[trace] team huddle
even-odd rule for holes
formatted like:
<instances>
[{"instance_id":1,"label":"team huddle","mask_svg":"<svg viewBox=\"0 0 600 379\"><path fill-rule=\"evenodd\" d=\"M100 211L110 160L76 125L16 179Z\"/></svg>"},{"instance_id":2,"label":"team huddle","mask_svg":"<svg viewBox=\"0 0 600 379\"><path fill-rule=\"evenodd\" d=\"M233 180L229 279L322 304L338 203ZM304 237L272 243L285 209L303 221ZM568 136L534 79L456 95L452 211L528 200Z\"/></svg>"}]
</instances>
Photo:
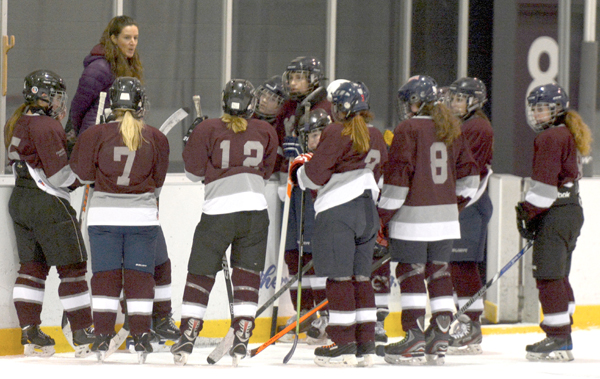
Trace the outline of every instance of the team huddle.
<instances>
[{"instance_id":1,"label":"team huddle","mask_svg":"<svg viewBox=\"0 0 600 379\"><path fill-rule=\"evenodd\" d=\"M298 333L307 332L306 342L315 345L315 364L322 366L372 366L377 355L392 365L443 365L446 354L481 354L483 301L478 293L483 287L478 264L484 261L487 230L493 207L487 191L492 161L493 129L482 108L487 100L485 84L469 76L442 88L429 76L417 74L401 85L397 93L399 125L383 133L373 125L369 90L364 82L338 79L327 85L319 59L307 55L293 59L284 71L255 88L247 79L232 79L222 90L222 115L217 118L198 118L184 138L183 163L188 179L205 184L201 218L193 234L179 329L171 316L171 266L159 218L159 197L168 170L169 144L165 134L144 122L147 100L137 51L138 25L128 16L118 16L110 22L101 40L84 62L84 71L69 113L64 79L50 70L38 70L24 77L24 102L7 122L4 132L8 155L16 180L9 204L21 264L13 293L26 355L53 355L55 340L40 330L45 281L52 265L60 275L59 295L64 311L63 329L78 358L94 354L103 362L128 338L142 364L157 342L174 341L170 349L176 364L186 364L201 330L217 272L226 269L232 325L222 354L209 359L212 364L227 352L235 363L252 354L247 347L259 313L260 272L264 270L270 221L265 188L267 180L280 180L279 196L283 203L281 252L293 281L288 288L296 313L284 327L296 329L280 338L298 342ZM551 83L535 88L527 97L527 123L536 133L532 184L523 201L516 205L518 230L523 238L533 242L534 273L544 317L540 325L547 338L526 348L527 360L573 360L571 332L575 302L569 279L571 256L584 221L578 190L581 157L590 153L591 133L576 111L570 109L568 96L560 86ZM400 287L404 339L390 344L383 324L389 312L391 262L396 262L395 277ZM88 254L69 192L86 185L87 219L92 275L89 287L86 278ZM120 307L125 315L125 326L117 333L114 327ZM60 122L68 115L66 131ZM101 93L107 94L107 112ZM224 254L231 247L230 261Z\"/></svg>"}]
</instances>

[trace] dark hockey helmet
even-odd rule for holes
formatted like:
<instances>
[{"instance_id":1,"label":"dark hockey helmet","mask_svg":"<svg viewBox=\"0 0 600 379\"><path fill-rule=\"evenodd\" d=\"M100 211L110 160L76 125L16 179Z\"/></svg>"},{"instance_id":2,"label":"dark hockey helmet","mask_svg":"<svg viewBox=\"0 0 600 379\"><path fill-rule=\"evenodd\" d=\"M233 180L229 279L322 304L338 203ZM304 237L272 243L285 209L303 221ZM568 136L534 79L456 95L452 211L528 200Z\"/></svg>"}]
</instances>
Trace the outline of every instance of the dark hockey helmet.
<instances>
[{"instance_id":1,"label":"dark hockey helmet","mask_svg":"<svg viewBox=\"0 0 600 379\"><path fill-rule=\"evenodd\" d=\"M26 76L24 80L23 96L27 104L38 104L39 100L48 103L46 110L46 114L51 117L55 118L61 114L66 113L66 106L68 99L66 92L66 85L61 77L55 73L49 70L37 70Z\"/></svg>"},{"instance_id":2,"label":"dark hockey helmet","mask_svg":"<svg viewBox=\"0 0 600 379\"><path fill-rule=\"evenodd\" d=\"M328 125L331 123L331 119L329 115L325 110L320 108L315 109L310 111L307 122L306 114L302 116L299 123L299 127L306 131L307 133L311 133L315 131L319 131L324 129Z\"/></svg>"},{"instance_id":3,"label":"dark hockey helmet","mask_svg":"<svg viewBox=\"0 0 600 379\"><path fill-rule=\"evenodd\" d=\"M146 109L147 101L144 88L139 79L132 77L118 77L113 83L109 90L109 97L111 104L110 108L113 112L117 110L127 111L131 111L136 118L140 118L144 116Z\"/></svg>"},{"instance_id":4,"label":"dark hockey helmet","mask_svg":"<svg viewBox=\"0 0 600 379\"><path fill-rule=\"evenodd\" d=\"M466 118L478 109L482 108L483 104L487 101L487 93L485 84L479 78L464 77L453 82L448 88L446 95L446 105L455 112L458 117ZM457 100L459 101L464 100L466 103L466 107L464 111L458 112L451 104Z\"/></svg>"},{"instance_id":5,"label":"dark hockey helmet","mask_svg":"<svg viewBox=\"0 0 600 379\"><path fill-rule=\"evenodd\" d=\"M324 78L324 72L321 63L317 58L310 56L301 56L291 61L288 65L282 77L284 89L287 94L291 99L298 100L302 99L319 87L320 87ZM297 78L297 75L307 80L308 88L303 91L298 89L291 83L292 79Z\"/></svg>"},{"instance_id":6,"label":"dark hockey helmet","mask_svg":"<svg viewBox=\"0 0 600 379\"><path fill-rule=\"evenodd\" d=\"M249 119L254 113L256 100L254 96L254 87L250 81L242 79L231 79L225 86L222 93L222 103L223 111L227 114L238 117Z\"/></svg>"},{"instance_id":7,"label":"dark hockey helmet","mask_svg":"<svg viewBox=\"0 0 600 379\"><path fill-rule=\"evenodd\" d=\"M356 113L364 110L368 110L369 108L365 94L362 87L352 82L346 82L340 84L338 88L332 93L332 111L335 121L342 122L347 120Z\"/></svg>"},{"instance_id":8,"label":"dark hockey helmet","mask_svg":"<svg viewBox=\"0 0 600 379\"><path fill-rule=\"evenodd\" d=\"M286 95L284 91L281 76L277 75L272 77L260 86L256 88L254 95L256 102L255 110L254 114L259 118L268 122L273 122L279 110L283 104L286 98Z\"/></svg>"},{"instance_id":9,"label":"dark hockey helmet","mask_svg":"<svg viewBox=\"0 0 600 379\"><path fill-rule=\"evenodd\" d=\"M561 86L551 83L536 87L530 92L526 99L526 115L529 126L537 133L556 125L557 119L565 113L569 107L569 98L565 90Z\"/></svg>"},{"instance_id":10,"label":"dark hockey helmet","mask_svg":"<svg viewBox=\"0 0 600 379\"><path fill-rule=\"evenodd\" d=\"M437 84L433 78L423 75L418 75L410 78L398 91L398 114L401 121L411 118L411 117L419 115L425 105L437 101L438 95L438 89ZM412 111L412 105L418 106L418 110Z\"/></svg>"},{"instance_id":11,"label":"dark hockey helmet","mask_svg":"<svg viewBox=\"0 0 600 379\"><path fill-rule=\"evenodd\" d=\"M370 108L370 92L368 88L365 83L359 81L354 83L361 89L363 94L365 98L365 100L364 100Z\"/></svg>"}]
</instances>

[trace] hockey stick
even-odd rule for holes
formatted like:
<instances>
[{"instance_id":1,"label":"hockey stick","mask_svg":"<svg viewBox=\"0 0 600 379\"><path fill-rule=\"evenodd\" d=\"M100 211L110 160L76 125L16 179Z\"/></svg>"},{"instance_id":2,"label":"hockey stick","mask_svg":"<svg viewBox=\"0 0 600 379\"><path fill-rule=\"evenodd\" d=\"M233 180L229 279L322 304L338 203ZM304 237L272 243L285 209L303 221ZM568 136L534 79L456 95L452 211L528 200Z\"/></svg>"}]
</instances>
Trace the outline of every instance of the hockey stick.
<instances>
[{"instance_id":1,"label":"hockey stick","mask_svg":"<svg viewBox=\"0 0 600 379\"><path fill-rule=\"evenodd\" d=\"M453 320L456 320L467 311L469 307L487 291L494 283L520 259L521 259L526 252L531 248L533 244L533 240L528 240L527 244L523 247L521 251L515 256L498 272L494 276L491 280L490 280L475 294L453 315Z\"/></svg>"},{"instance_id":2,"label":"hockey stick","mask_svg":"<svg viewBox=\"0 0 600 379\"><path fill-rule=\"evenodd\" d=\"M183 138L184 146L188 141L189 139L191 134L197 125L208 118L208 116L204 116L202 112L201 103L201 98L198 94L193 96L193 100L195 107L196 113L196 117L192 124L188 129L186 133Z\"/></svg>"},{"instance_id":3,"label":"hockey stick","mask_svg":"<svg viewBox=\"0 0 600 379\"><path fill-rule=\"evenodd\" d=\"M297 321L294 321L269 340L257 348L253 349L250 353L250 357L254 357L269 346L273 344L288 332L295 328ZM298 321L302 322L329 303L328 300L323 300L322 302L301 317ZM390 254L388 253L380 259L373 264L371 268L371 272L375 271L384 264L390 259Z\"/></svg>"},{"instance_id":4,"label":"hockey stick","mask_svg":"<svg viewBox=\"0 0 600 379\"><path fill-rule=\"evenodd\" d=\"M176 111L170 116L165 121L160 127L159 129L163 134L167 135L173 127L184 119L188 116L188 112L182 108L181 108Z\"/></svg>"},{"instance_id":5,"label":"hockey stick","mask_svg":"<svg viewBox=\"0 0 600 379\"><path fill-rule=\"evenodd\" d=\"M292 183L288 175L286 190L286 196L285 198L281 224L281 232L277 264L276 280L275 293L278 293L280 289L282 280L283 265L287 235L287 231L289 216L291 199ZM277 320L278 316L279 297L275 297L272 312L271 328L270 337L273 337L276 333ZM288 174L291 166L291 159L288 166Z\"/></svg>"}]
</instances>

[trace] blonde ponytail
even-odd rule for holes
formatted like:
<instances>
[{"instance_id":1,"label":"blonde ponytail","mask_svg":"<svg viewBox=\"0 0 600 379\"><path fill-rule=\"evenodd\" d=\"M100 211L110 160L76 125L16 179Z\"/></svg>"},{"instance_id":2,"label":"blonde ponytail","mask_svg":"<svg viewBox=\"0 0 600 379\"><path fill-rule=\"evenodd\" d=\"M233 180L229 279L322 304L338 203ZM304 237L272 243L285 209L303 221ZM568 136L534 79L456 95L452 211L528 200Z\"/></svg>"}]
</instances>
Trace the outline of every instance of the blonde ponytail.
<instances>
[{"instance_id":1,"label":"blonde ponytail","mask_svg":"<svg viewBox=\"0 0 600 379\"><path fill-rule=\"evenodd\" d=\"M565 124L573 136L576 146L578 150L583 156L588 156L591 150L592 136L590 129L587 124L583 120L578 112L572 110L568 110L565 115Z\"/></svg>"},{"instance_id":2,"label":"blonde ponytail","mask_svg":"<svg viewBox=\"0 0 600 379\"><path fill-rule=\"evenodd\" d=\"M9 119L6 124L4 128L4 142L7 150L11 144L11 142L15 126L20 117L22 116L26 108L30 104L24 103L18 107L13 114Z\"/></svg>"},{"instance_id":3,"label":"blonde ponytail","mask_svg":"<svg viewBox=\"0 0 600 379\"><path fill-rule=\"evenodd\" d=\"M246 131L248 123L249 122L245 119L240 117L230 115L226 113L221 117L221 120L225 123L227 128L235 133L238 133Z\"/></svg>"},{"instance_id":4,"label":"blonde ponytail","mask_svg":"<svg viewBox=\"0 0 600 379\"><path fill-rule=\"evenodd\" d=\"M461 123L460 121L447 106L439 103L427 103L422 113L431 115L435 125L436 133L436 137L447 146L451 146L455 139L459 137L461 133Z\"/></svg>"},{"instance_id":5,"label":"blonde ponytail","mask_svg":"<svg viewBox=\"0 0 600 379\"><path fill-rule=\"evenodd\" d=\"M130 151L137 151L141 147L143 140L142 132L145 125L143 119L137 119L132 115L131 111L124 111L124 113L120 114L123 111L117 111L117 117L119 119L122 114L122 118L119 129L121 135L123 139L123 143L128 147Z\"/></svg>"},{"instance_id":6,"label":"blonde ponytail","mask_svg":"<svg viewBox=\"0 0 600 379\"><path fill-rule=\"evenodd\" d=\"M359 114L354 117L343 124L344 128L342 131L342 135L349 136L353 142L352 148L359 153L366 153L370 148L370 135L368 129L367 123L362 115Z\"/></svg>"}]
</instances>

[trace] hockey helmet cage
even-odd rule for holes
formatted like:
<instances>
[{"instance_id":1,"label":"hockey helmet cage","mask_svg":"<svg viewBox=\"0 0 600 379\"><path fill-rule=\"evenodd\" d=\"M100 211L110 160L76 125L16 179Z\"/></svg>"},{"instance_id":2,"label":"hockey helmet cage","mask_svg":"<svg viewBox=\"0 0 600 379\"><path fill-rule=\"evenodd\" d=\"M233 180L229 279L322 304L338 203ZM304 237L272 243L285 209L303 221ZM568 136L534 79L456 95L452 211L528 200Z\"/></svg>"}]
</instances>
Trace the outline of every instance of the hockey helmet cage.
<instances>
[{"instance_id":1,"label":"hockey helmet cage","mask_svg":"<svg viewBox=\"0 0 600 379\"><path fill-rule=\"evenodd\" d=\"M256 102L254 114L261 119L269 122L273 122L279 110L285 101L287 97L284 90L281 76L277 75L272 77L261 85L256 88L254 95Z\"/></svg>"},{"instance_id":2,"label":"hockey helmet cage","mask_svg":"<svg viewBox=\"0 0 600 379\"><path fill-rule=\"evenodd\" d=\"M116 110L131 111L136 118L141 118L145 114L147 101L144 88L139 79L132 77L118 77L109 89L109 97L111 104L110 108L113 112Z\"/></svg>"},{"instance_id":3,"label":"hockey helmet cage","mask_svg":"<svg viewBox=\"0 0 600 379\"><path fill-rule=\"evenodd\" d=\"M560 86L554 83L551 83L536 87L530 92L526 99L526 114L528 125L537 133L557 125L557 120L560 116L564 115L569 107L569 97L565 90Z\"/></svg>"},{"instance_id":4,"label":"hockey helmet cage","mask_svg":"<svg viewBox=\"0 0 600 379\"><path fill-rule=\"evenodd\" d=\"M27 75L24 79L24 84L23 95L27 104L37 104L38 99L48 103L46 110L46 114L54 119L59 115L66 112L66 106L68 99L66 92L66 85L63 79L55 73L49 70L37 70Z\"/></svg>"},{"instance_id":5,"label":"hockey helmet cage","mask_svg":"<svg viewBox=\"0 0 600 379\"><path fill-rule=\"evenodd\" d=\"M222 103L223 111L227 114L238 117L249 119L254 114L256 100L254 96L254 87L250 81L242 79L231 79L225 86L222 93Z\"/></svg>"},{"instance_id":6,"label":"hockey helmet cage","mask_svg":"<svg viewBox=\"0 0 600 379\"><path fill-rule=\"evenodd\" d=\"M342 122L348 120L353 115L363 110L368 110L369 106L362 88L354 82L347 82L345 83L341 83L332 95L332 112L336 121Z\"/></svg>"},{"instance_id":7,"label":"hockey helmet cage","mask_svg":"<svg viewBox=\"0 0 600 379\"><path fill-rule=\"evenodd\" d=\"M310 56L302 56L296 58L290 62L282 76L283 85L285 91L290 98L296 100L300 100L321 86L322 82L324 79L324 71L321 62L317 58ZM307 80L308 86L307 91L301 92L292 89L290 83L292 74L296 74L299 73Z\"/></svg>"},{"instance_id":8,"label":"hockey helmet cage","mask_svg":"<svg viewBox=\"0 0 600 379\"><path fill-rule=\"evenodd\" d=\"M331 123L331 119L329 115L325 110L320 108L315 109L310 111L307 123L306 115L303 115L300 120L299 125L301 128L306 129L306 125L309 133L322 130Z\"/></svg>"},{"instance_id":9,"label":"hockey helmet cage","mask_svg":"<svg viewBox=\"0 0 600 379\"><path fill-rule=\"evenodd\" d=\"M330 103L332 100L332 96L335 91L342 83L347 83L351 81L344 79L337 79L333 81L327 86L327 99Z\"/></svg>"},{"instance_id":10,"label":"hockey helmet cage","mask_svg":"<svg viewBox=\"0 0 600 379\"><path fill-rule=\"evenodd\" d=\"M462 114L457 114L457 116L465 118L472 114L476 110L481 108L487 100L487 93L485 84L479 78L465 77L454 81L448 88L446 95L446 104L449 108L453 109L451 105L454 100L459 99L464 99L466 103L466 112Z\"/></svg>"},{"instance_id":11,"label":"hockey helmet cage","mask_svg":"<svg viewBox=\"0 0 600 379\"><path fill-rule=\"evenodd\" d=\"M438 86L434 79L425 75L417 75L410 78L398 91L398 113L400 121L419 115L426 104L436 102L438 98ZM413 104L419 105L419 109L415 112L410 109Z\"/></svg>"}]
</instances>

